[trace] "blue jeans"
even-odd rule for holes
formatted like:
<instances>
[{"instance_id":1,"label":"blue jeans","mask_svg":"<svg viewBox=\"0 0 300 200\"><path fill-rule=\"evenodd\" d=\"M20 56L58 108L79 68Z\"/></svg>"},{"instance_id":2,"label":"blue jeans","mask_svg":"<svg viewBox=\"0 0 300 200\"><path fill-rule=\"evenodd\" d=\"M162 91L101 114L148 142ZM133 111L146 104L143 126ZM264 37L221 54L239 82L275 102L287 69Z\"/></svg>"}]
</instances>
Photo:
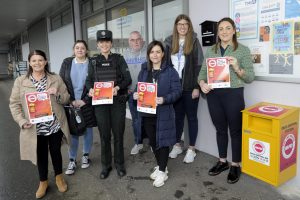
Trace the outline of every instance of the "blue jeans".
<instances>
[{"instance_id":1,"label":"blue jeans","mask_svg":"<svg viewBox=\"0 0 300 200\"><path fill-rule=\"evenodd\" d=\"M83 136L83 154L85 154L85 153L89 154L91 150L93 142L93 128L87 128L86 132ZM71 142L69 150L69 158L72 159L76 160L79 143L79 136L77 136L71 135Z\"/></svg>"},{"instance_id":2,"label":"blue jeans","mask_svg":"<svg viewBox=\"0 0 300 200\"><path fill-rule=\"evenodd\" d=\"M193 99L192 98L192 91L183 91L181 97L174 103L176 126L176 139L178 144L180 142L183 130L184 124L185 115L187 115L188 124L189 138L189 145L191 146L195 146L196 138L197 140L198 130L198 121L197 114L199 98Z\"/></svg>"},{"instance_id":3,"label":"blue jeans","mask_svg":"<svg viewBox=\"0 0 300 200\"><path fill-rule=\"evenodd\" d=\"M142 144L142 141L138 141L138 135L137 137L138 131L138 118L137 103L133 98L133 93L129 93L129 97L128 102L129 107L132 118L132 125L134 136L135 144Z\"/></svg>"}]
</instances>

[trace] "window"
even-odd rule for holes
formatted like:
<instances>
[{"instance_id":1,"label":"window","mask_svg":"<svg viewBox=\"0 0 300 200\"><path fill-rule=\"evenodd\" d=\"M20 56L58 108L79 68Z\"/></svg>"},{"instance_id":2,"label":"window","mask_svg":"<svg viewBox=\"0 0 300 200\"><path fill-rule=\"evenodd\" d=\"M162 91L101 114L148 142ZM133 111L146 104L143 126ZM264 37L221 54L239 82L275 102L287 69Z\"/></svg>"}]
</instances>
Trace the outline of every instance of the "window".
<instances>
[{"instance_id":1,"label":"window","mask_svg":"<svg viewBox=\"0 0 300 200\"><path fill-rule=\"evenodd\" d=\"M153 28L154 36L153 34L154 39L163 41L165 38L172 34L174 21L179 14L183 13L183 7L184 1L180 0L176 0L166 3L165 4L166 0L153 0Z\"/></svg>"},{"instance_id":2,"label":"window","mask_svg":"<svg viewBox=\"0 0 300 200\"><path fill-rule=\"evenodd\" d=\"M51 31L55 30L59 28L72 22L72 16L71 7L69 7L56 14L51 17L50 18Z\"/></svg>"},{"instance_id":3,"label":"window","mask_svg":"<svg viewBox=\"0 0 300 200\"><path fill-rule=\"evenodd\" d=\"M135 31L139 31L145 39L145 26L144 5L144 1L138 0L133 0L120 5L108 10L107 13L107 28L113 32L113 51L117 53L122 53L128 46L128 39L130 32Z\"/></svg>"},{"instance_id":4,"label":"window","mask_svg":"<svg viewBox=\"0 0 300 200\"><path fill-rule=\"evenodd\" d=\"M87 0L88 1L84 1L81 5L81 13L82 15L86 15L92 13L92 8L91 1Z\"/></svg>"},{"instance_id":5,"label":"window","mask_svg":"<svg viewBox=\"0 0 300 200\"><path fill-rule=\"evenodd\" d=\"M87 19L87 40L90 51L90 56L92 56L95 54L99 53L98 49L97 51L96 38L96 34L98 30L102 30L105 29L105 18L104 13L102 13Z\"/></svg>"},{"instance_id":6,"label":"window","mask_svg":"<svg viewBox=\"0 0 300 200\"><path fill-rule=\"evenodd\" d=\"M104 0L93 0L93 11L100 10L98 9L104 8Z\"/></svg>"}]
</instances>

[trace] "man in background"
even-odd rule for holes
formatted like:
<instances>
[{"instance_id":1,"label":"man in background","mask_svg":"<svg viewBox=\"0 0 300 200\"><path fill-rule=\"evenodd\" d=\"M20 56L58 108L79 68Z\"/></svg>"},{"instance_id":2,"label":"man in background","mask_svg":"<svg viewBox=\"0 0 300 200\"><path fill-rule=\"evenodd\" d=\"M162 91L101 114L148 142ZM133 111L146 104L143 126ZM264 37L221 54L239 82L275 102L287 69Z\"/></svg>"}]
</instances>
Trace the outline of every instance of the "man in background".
<instances>
[{"instance_id":1,"label":"man in background","mask_svg":"<svg viewBox=\"0 0 300 200\"><path fill-rule=\"evenodd\" d=\"M139 31L132 31L129 36L128 42L129 44L129 48L125 50L125 51L123 55L130 71L132 82L128 89L129 98L128 103L130 111L132 118L132 125L134 134L135 144L131 150L131 154L134 155L139 153L139 151L143 149L143 145L142 138L137 138L138 125L137 124L137 103L133 98L133 93L136 87L137 83L138 74L140 71L142 63L147 62L146 55L147 48L143 39Z\"/></svg>"}]
</instances>

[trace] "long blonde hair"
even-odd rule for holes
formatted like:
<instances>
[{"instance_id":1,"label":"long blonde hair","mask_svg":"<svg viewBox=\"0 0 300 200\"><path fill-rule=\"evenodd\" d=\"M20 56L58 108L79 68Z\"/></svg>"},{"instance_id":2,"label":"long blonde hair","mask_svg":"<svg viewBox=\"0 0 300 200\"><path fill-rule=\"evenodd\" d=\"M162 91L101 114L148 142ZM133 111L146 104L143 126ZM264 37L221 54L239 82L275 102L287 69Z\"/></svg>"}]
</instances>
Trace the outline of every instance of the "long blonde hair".
<instances>
[{"instance_id":1,"label":"long blonde hair","mask_svg":"<svg viewBox=\"0 0 300 200\"><path fill-rule=\"evenodd\" d=\"M185 55L186 55L190 54L193 48L193 32L194 34L193 26L190 19L187 15L183 14L179 14L175 20L173 28L172 45L172 52L170 53L174 54L178 53L179 49L179 35L177 29L177 23L181 20L186 20L188 23L188 30L187 34L185 38L184 50L183 51Z\"/></svg>"}]
</instances>

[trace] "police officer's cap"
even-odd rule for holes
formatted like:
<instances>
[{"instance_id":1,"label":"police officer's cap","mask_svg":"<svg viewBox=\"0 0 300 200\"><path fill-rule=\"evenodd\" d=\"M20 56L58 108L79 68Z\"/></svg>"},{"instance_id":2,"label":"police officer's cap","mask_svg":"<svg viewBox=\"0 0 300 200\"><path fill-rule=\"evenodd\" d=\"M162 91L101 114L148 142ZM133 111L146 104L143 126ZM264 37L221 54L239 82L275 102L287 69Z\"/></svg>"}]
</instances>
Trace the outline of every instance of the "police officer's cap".
<instances>
[{"instance_id":1,"label":"police officer's cap","mask_svg":"<svg viewBox=\"0 0 300 200\"><path fill-rule=\"evenodd\" d=\"M108 41L112 41L112 32L108 30L101 30L97 31L97 41L104 40Z\"/></svg>"}]
</instances>

